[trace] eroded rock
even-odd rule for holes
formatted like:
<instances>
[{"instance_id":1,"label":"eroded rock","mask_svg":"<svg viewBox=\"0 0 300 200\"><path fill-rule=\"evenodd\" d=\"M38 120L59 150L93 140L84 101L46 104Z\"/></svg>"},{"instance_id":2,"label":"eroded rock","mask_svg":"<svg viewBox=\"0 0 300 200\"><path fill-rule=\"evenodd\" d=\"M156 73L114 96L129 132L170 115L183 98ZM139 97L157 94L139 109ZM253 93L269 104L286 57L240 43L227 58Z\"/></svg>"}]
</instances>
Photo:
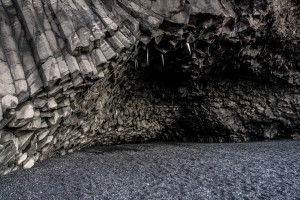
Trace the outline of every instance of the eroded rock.
<instances>
[{"instance_id":1,"label":"eroded rock","mask_svg":"<svg viewBox=\"0 0 300 200\"><path fill-rule=\"evenodd\" d=\"M0 172L5 174L20 168L30 168L37 162L55 154L66 154L94 144L108 145L126 142L138 142L156 139L204 142L239 142L253 140L274 139L282 137L299 138L299 111L300 93L299 52L298 41L300 37L298 27L299 11L297 2L291 0L283 2L275 1L249 1L217 0L209 1L159 0L155 1L141 0L89 1L37 0L33 1L9 0L0 0L0 37Z\"/></svg>"},{"instance_id":2,"label":"eroded rock","mask_svg":"<svg viewBox=\"0 0 300 200\"><path fill-rule=\"evenodd\" d=\"M14 119L7 125L10 127L15 127L13 128L21 127L25 125L33 119L34 115L34 111L33 104L29 102L27 102L24 104L16 110L16 114Z\"/></svg>"}]
</instances>

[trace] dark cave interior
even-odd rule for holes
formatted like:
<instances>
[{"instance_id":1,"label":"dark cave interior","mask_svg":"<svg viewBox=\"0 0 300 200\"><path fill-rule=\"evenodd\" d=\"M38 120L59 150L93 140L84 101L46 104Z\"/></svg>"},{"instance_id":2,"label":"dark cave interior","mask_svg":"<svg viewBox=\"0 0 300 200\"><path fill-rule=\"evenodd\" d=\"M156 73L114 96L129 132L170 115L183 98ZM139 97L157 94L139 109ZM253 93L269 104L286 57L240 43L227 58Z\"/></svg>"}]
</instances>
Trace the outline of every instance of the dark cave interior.
<instances>
[{"instance_id":1,"label":"dark cave interior","mask_svg":"<svg viewBox=\"0 0 300 200\"><path fill-rule=\"evenodd\" d=\"M98 145L108 145L155 140L205 142L244 142L254 140L269 140L283 138L300 138L300 93L299 24L300 14L298 1L216 0L209 1L159 0L155 1L139 0L101 0L76 2L57 0L52 1L38 0L33 2L13 0L4 2L0 6L1 11L0 26L0 49L0 119L0 175L22 167L27 168L37 162L57 154L64 155L87 146Z\"/></svg>"}]
</instances>

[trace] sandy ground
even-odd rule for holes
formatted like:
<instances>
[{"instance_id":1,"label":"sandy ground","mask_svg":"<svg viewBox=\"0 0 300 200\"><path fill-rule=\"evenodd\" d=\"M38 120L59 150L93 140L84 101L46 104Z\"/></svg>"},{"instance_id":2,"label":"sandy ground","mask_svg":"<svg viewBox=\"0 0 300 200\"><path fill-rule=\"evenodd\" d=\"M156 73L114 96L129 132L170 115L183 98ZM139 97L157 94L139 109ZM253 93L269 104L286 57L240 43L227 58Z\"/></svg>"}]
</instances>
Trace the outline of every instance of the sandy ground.
<instances>
[{"instance_id":1,"label":"sandy ground","mask_svg":"<svg viewBox=\"0 0 300 200\"><path fill-rule=\"evenodd\" d=\"M231 144L162 143L131 144L108 147L95 147L79 151L65 156L55 157L36 164L32 169L19 171L0 177L0 199L52 199L161 199L300 199L300 141L285 141L260 142Z\"/></svg>"}]
</instances>

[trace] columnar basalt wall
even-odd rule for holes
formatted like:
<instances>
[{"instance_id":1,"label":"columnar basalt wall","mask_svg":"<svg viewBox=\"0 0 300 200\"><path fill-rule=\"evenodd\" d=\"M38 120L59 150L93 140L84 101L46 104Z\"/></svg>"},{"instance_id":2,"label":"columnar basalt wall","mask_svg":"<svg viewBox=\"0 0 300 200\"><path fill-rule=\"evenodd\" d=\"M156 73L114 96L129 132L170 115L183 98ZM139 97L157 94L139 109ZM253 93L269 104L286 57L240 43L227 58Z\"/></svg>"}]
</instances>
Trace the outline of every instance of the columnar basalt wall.
<instances>
[{"instance_id":1,"label":"columnar basalt wall","mask_svg":"<svg viewBox=\"0 0 300 200\"><path fill-rule=\"evenodd\" d=\"M292 0L279 1L275 0L214 0L208 1L188 0L0 0L0 175L22 168L30 168L37 162L57 154L66 154L87 146L98 144L107 145L129 142L140 142L148 140L174 140L204 142L234 142L280 138L299 138L300 83L299 64L299 42L300 38L299 19L299 3Z\"/></svg>"}]
</instances>

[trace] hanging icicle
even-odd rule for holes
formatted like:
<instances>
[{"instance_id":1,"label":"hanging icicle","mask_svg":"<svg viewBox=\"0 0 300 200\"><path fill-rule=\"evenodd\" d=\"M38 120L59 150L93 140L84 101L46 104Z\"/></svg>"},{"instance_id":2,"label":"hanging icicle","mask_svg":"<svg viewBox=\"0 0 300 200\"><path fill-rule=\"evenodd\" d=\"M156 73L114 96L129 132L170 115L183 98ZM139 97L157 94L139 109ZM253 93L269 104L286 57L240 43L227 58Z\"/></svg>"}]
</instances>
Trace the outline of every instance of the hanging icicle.
<instances>
[{"instance_id":1,"label":"hanging icicle","mask_svg":"<svg viewBox=\"0 0 300 200\"><path fill-rule=\"evenodd\" d=\"M165 55L161 54L162 59L162 63L164 66L164 56Z\"/></svg>"},{"instance_id":2,"label":"hanging icicle","mask_svg":"<svg viewBox=\"0 0 300 200\"><path fill-rule=\"evenodd\" d=\"M191 51L190 44L187 42L186 44L190 54L191 56Z\"/></svg>"},{"instance_id":3,"label":"hanging icicle","mask_svg":"<svg viewBox=\"0 0 300 200\"><path fill-rule=\"evenodd\" d=\"M139 68L138 67L138 62L139 61L135 60L135 69Z\"/></svg>"},{"instance_id":4,"label":"hanging icicle","mask_svg":"<svg viewBox=\"0 0 300 200\"><path fill-rule=\"evenodd\" d=\"M149 49L147 47L147 64L149 67Z\"/></svg>"}]
</instances>

